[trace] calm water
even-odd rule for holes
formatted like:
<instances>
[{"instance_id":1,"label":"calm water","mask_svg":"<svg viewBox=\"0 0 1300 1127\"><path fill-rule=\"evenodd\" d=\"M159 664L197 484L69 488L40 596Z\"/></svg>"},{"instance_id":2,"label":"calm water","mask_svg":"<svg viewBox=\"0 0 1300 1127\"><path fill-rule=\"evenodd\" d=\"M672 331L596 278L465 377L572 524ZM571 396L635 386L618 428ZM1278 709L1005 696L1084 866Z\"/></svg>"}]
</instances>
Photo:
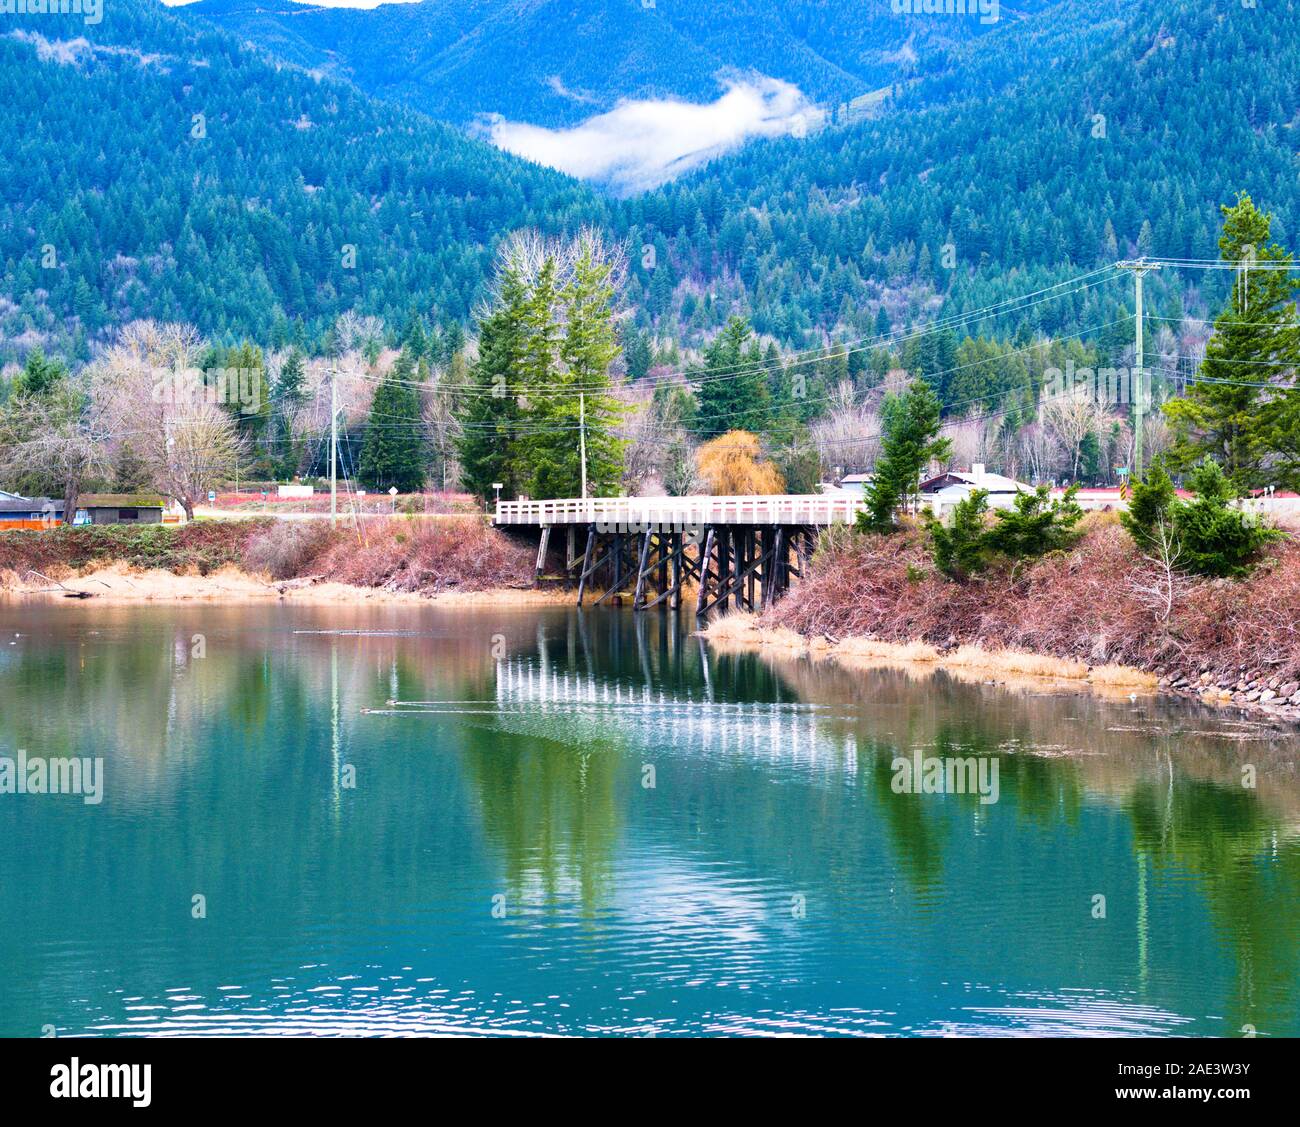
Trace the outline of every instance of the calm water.
<instances>
[{"instance_id":1,"label":"calm water","mask_svg":"<svg viewBox=\"0 0 1300 1127\"><path fill-rule=\"evenodd\" d=\"M1300 1034L1300 784L1295 737L1179 704L1034 694L893 670L851 671L807 662L707 653L682 620L608 612L378 608L135 608L0 603L0 755L103 757L104 801L88 806L76 795L0 794L0 1035L235 1033L1203 1034ZM919 750L930 756L983 756L999 765L998 802L967 795L894 793L892 759ZM1257 788L1241 786L1243 765L1256 769Z\"/></svg>"}]
</instances>

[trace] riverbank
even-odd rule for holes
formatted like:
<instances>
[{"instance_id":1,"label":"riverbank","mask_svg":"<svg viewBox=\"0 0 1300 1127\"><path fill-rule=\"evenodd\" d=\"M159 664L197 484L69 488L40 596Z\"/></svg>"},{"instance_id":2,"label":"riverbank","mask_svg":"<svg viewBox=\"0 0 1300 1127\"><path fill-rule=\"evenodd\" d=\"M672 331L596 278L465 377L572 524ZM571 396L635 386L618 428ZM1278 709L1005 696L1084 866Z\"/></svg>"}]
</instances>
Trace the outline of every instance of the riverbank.
<instances>
[{"instance_id":1,"label":"riverbank","mask_svg":"<svg viewBox=\"0 0 1300 1127\"><path fill-rule=\"evenodd\" d=\"M198 522L178 528L159 526L100 526L0 534L0 592L22 597L92 597L117 602L154 601L290 599L299 602L397 602L432 599L449 604L553 603L566 597L562 592L533 590L533 552L474 517L444 518L437 521L389 517L368 519L362 525L333 528L323 522L285 522L263 519L234 522Z\"/></svg>"},{"instance_id":2,"label":"riverbank","mask_svg":"<svg viewBox=\"0 0 1300 1127\"><path fill-rule=\"evenodd\" d=\"M786 628L767 626L759 615L734 613L713 620L703 633L712 646L722 652L760 651L783 657L807 656L815 660L832 660L843 667L861 669L891 668L921 671L943 669L961 680L1043 690L1066 688L1074 690L1086 689L1108 695L1154 694L1159 688L1159 679L1146 671L1123 665L1092 666L1049 656L1005 650L987 650L975 645L964 645L945 650L920 642L896 643L860 636L838 638L831 636L805 637Z\"/></svg>"},{"instance_id":3,"label":"riverbank","mask_svg":"<svg viewBox=\"0 0 1300 1127\"><path fill-rule=\"evenodd\" d=\"M432 603L441 606L545 606L573 602L571 593L553 589L515 588L494 588L483 590L459 590L451 588L429 593L393 590L309 578L278 581L228 565L207 574L179 574L159 568L141 569L120 562L106 567L42 579L34 575L19 581L12 572L0 576L0 599L90 599L107 604L209 602L290 602L304 605L353 603L360 604Z\"/></svg>"},{"instance_id":4,"label":"riverbank","mask_svg":"<svg viewBox=\"0 0 1300 1127\"><path fill-rule=\"evenodd\" d=\"M804 580L771 610L755 619L722 618L708 629L709 640L721 645L793 650L864 663L919 662L988 678L1029 677L1129 692L1168 692L1300 724L1300 548L1293 539L1280 543L1248 580L1213 580L1171 575L1141 555L1123 529L1109 520L1093 519L1074 550L960 583L939 574L930 560L923 534L915 530L887 537L841 533L825 539Z\"/></svg>"}]
</instances>

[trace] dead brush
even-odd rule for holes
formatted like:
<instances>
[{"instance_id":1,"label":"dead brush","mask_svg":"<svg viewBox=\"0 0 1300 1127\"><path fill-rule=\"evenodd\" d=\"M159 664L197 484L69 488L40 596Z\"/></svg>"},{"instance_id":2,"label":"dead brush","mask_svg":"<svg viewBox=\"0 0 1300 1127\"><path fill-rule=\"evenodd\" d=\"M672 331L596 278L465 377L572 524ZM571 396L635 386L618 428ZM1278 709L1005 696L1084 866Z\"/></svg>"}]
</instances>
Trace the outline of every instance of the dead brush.
<instances>
[{"instance_id":1,"label":"dead brush","mask_svg":"<svg viewBox=\"0 0 1300 1127\"><path fill-rule=\"evenodd\" d=\"M533 553L476 517L429 520L382 519L367 522L362 543L349 536L338 543L320 560L320 567L331 579L366 587L431 594L451 588L470 591L522 586L532 580Z\"/></svg>"},{"instance_id":2,"label":"dead brush","mask_svg":"<svg viewBox=\"0 0 1300 1127\"><path fill-rule=\"evenodd\" d=\"M923 536L910 530L893 536L864 535L824 539L806 578L762 618L765 628L787 628L809 638L859 636L894 643L922 642L949 651L963 645L1044 655L1090 666L1123 665L1148 670L1245 670L1285 681L1300 680L1300 545L1293 539L1277 544L1270 557L1246 580L1191 579L1176 570L1176 561L1141 552L1116 521L1095 519L1074 548L1023 565L1016 572L995 569L966 582L950 582L933 568Z\"/></svg>"}]
</instances>

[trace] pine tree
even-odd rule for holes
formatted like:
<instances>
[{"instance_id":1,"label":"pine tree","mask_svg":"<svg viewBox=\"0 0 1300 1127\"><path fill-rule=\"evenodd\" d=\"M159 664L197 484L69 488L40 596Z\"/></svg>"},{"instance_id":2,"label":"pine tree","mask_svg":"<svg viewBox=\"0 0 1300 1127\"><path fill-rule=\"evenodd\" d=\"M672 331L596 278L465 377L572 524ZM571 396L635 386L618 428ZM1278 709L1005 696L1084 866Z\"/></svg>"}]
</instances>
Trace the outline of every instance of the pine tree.
<instances>
[{"instance_id":1,"label":"pine tree","mask_svg":"<svg viewBox=\"0 0 1300 1127\"><path fill-rule=\"evenodd\" d=\"M292 425L295 415L306 399L305 376L305 361L301 351L295 346L283 362L274 393L274 408L279 449L277 460L281 476L291 476L298 471L302 458L302 451L294 441Z\"/></svg>"},{"instance_id":2,"label":"pine tree","mask_svg":"<svg viewBox=\"0 0 1300 1127\"><path fill-rule=\"evenodd\" d=\"M582 480L581 437L585 435L587 495L606 495L616 492L622 477L624 444L615 430L622 408L610 393L609 367L620 352L614 327L609 265L595 261L587 250L575 262L572 281L558 297L558 310L550 299L552 282L545 267L534 289L529 352L536 358L525 368L529 373L529 435L526 442L532 496L571 497L581 495ZM560 366L552 368L551 343L556 327L549 319L558 313L563 316L564 334L559 343ZM544 384L540 375L543 371L552 372Z\"/></svg>"},{"instance_id":3,"label":"pine tree","mask_svg":"<svg viewBox=\"0 0 1300 1127\"><path fill-rule=\"evenodd\" d=\"M866 493L867 508L858 517L859 529L886 533L894 528L894 512L918 492L921 473L931 460L947 458L951 447L950 440L939 438L940 420L940 403L932 388L923 379L912 382L901 396L890 396L884 401L884 431L881 452L875 468L875 476Z\"/></svg>"},{"instance_id":4,"label":"pine tree","mask_svg":"<svg viewBox=\"0 0 1300 1127\"><path fill-rule=\"evenodd\" d=\"M426 474L419 391L412 385L415 370L411 354L403 349L389 373L382 378L374 393L358 466L358 478L368 488L385 491L396 485L399 492L415 492L422 488Z\"/></svg>"},{"instance_id":5,"label":"pine tree","mask_svg":"<svg viewBox=\"0 0 1300 1127\"><path fill-rule=\"evenodd\" d=\"M12 389L13 395L24 394L31 396L43 396L51 392L59 382L67 376L67 369L61 360L48 360L39 346L29 352L22 372L15 378Z\"/></svg>"},{"instance_id":6,"label":"pine tree","mask_svg":"<svg viewBox=\"0 0 1300 1127\"><path fill-rule=\"evenodd\" d=\"M275 399L282 412L288 412L302 405L306 400L305 377L305 360L301 351L295 346L286 358L282 366L275 393Z\"/></svg>"},{"instance_id":7,"label":"pine tree","mask_svg":"<svg viewBox=\"0 0 1300 1127\"><path fill-rule=\"evenodd\" d=\"M492 483L500 482L506 499L516 495L522 490L522 473L515 444L519 438L520 409L518 391L524 344L524 305L527 298L527 289L515 270L507 267L499 273L496 304L479 322L478 357L470 372L470 388L462 400L457 416L462 430L455 447L461 466L461 484L468 492L485 499L493 497Z\"/></svg>"},{"instance_id":8,"label":"pine tree","mask_svg":"<svg viewBox=\"0 0 1300 1127\"><path fill-rule=\"evenodd\" d=\"M1223 261L1241 264L1228 303L1218 317L1198 379L1184 396L1170 401L1164 409L1174 428L1175 443L1170 453L1170 468L1186 470L1209 455L1221 461L1231 483L1241 492L1271 484L1300 489L1300 392L1295 383L1300 359L1300 330L1295 327L1297 285L1288 272L1276 269L1250 269L1250 263L1291 264L1292 255L1269 241L1272 216L1259 211L1244 192L1235 205L1222 207L1225 220L1219 246Z\"/></svg>"},{"instance_id":9,"label":"pine tree","mask_svg":"<svg viewBox=\"0 0 1300 1127\"><path fill-rule=\"evenodd\" d=\"M745 318L732 316L706 351L704 368L695 373L699 409L696 419L696 434L705 439L734 430L762 433L767 430L771 420L770 395L767 385L768 372L761 364L761 354L756 344L746 347L752 333Z\"/></svg>"}]
</instances>

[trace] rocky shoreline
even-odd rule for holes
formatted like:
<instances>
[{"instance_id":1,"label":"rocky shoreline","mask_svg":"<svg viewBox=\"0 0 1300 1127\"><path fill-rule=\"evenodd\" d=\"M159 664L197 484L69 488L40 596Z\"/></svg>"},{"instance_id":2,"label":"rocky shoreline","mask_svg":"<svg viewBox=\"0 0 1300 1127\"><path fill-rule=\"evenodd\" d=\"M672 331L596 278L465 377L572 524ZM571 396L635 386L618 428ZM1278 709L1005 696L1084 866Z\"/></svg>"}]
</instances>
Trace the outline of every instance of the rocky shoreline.
<instances>
[{"instance_id":1,"label":"rocky shoreline","mask_svg":"<svg viewBox=\"0 0 1300 1127\"><path fill-rule=\"evenodd\" d=\"M1300 681L1285 681L1243 667L1234 674L1206 669L1184 673L1156 670L1161 691L1221 706L1237 706L1250 713L1263 713L1300 726Z\"/></svg>"},{"instance_id":2,"label":"rocky shoreline","mask_svg":"<svg viewBox=\"0 0 1300 1127\"><path fill-rule=\"evenodd\" d=\"M865 635L804 635L748 614L735 613L714 620L703 633L713 646L751 651L766 651L833 659L855 665L907 665L932 668L990 683L1049 691L1063 687L1112 695L1174 695L1221 710L1236 709L1245 717L1300 727L1300 683L1241 669L1235 675L1206 669L1187 674L1122 665L1096 665L1046 654L1016 650L992 650L949 640L947 644L932 645L923 641L892 642Z\"/></svg>"}]
</instances>

